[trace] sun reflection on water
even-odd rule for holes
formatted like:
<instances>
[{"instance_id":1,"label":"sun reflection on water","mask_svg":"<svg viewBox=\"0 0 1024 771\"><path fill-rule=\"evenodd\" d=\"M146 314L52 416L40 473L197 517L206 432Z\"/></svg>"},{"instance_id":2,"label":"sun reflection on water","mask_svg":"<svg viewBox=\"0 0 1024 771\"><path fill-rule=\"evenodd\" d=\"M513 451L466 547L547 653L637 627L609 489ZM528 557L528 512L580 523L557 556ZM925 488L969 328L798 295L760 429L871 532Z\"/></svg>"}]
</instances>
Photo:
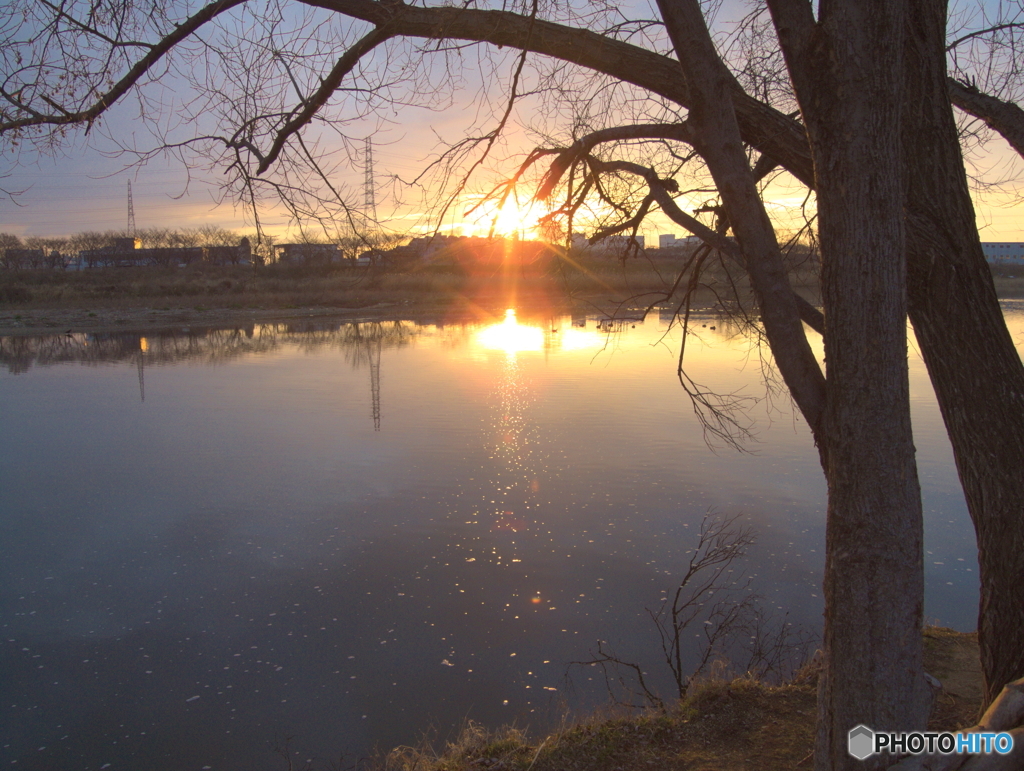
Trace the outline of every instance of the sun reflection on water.
<instances>
[{"instance_id":1,"label":"sun reflection on water","mask_svg":"<svg viewBox=\"0 0 1024 771\"><path fill-rule=\"evenodd\" d=\"M505 311L505 318L502 322L488 326L480 330L477 335L477 341L482 347L492 350L502 350L509 354L514 354L523 351L541 351L544 344L544 332L538 327L519 323L517 318L515 309L510 308Z\"/></svg>"}]
</instances>

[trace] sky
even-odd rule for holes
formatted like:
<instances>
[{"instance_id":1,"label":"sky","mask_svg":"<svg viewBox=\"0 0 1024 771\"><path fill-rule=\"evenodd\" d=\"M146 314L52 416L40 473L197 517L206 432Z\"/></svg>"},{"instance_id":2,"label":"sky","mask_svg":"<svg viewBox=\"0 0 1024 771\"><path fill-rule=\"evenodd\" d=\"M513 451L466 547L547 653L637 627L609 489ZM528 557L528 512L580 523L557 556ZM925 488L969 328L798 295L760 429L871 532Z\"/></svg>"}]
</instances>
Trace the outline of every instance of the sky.
<instances>
[{"instance_id":1,"label":"sky","mask_svg":"<svg viewBox=\"0 0 1024 771\"><path fill-rule=\"evenodd\" d=\"M223 196L221 170L190 172L179 159L157 157L141 167L127 167L128 159L117 156L115 141L151 142L143 131L136 141L137 120L132 106L115 109L107 120L87 138L73 134L71 143L50 157L23 150L15 164L9 151L0 156L0 187L17 195L0 199L0 231L25 236L61 236L83 231L123 230L128 224L128 181L131 185L136 228L189 228L211 225L242 231L253 230L252 214ZM481 92L480 73L468 67L447 109L439 111L404 105L391 111L385 123L364 122L363 131L373 137L377 214L394 232L428 232L433 223L426 211L431 198L409 188L397 198L392 178L412 179L436 156L441 140L456 142L470 130L494 125L495 118L480 110ZM971 157L973 175L985 183L976 186L975 203L983 241L1024 241L1024 208L1018 199L1024 196L1024 162L999 138ZM363 201L364 166L360 157L340 159L331 182L347 190L347 199L359 207ZM468 202L453 206L441 229L448 232L484 235L491 222L478 214L464 218ZM772 210L779 218L781 228L805 200L804 190L781 186L771 191ZM264 228L280 239L297 235L284 209L268 206L259 213ZM514 150L527 150L531 143L512 121L510 128L511 143L494 156L506 162L494 164L508 172L515 168ZM662 217L650 217L643 230L650 245L659 233L686 234ZM514 216L505 216L501 224L510 227Z\"/></svg>"}]
</instances>

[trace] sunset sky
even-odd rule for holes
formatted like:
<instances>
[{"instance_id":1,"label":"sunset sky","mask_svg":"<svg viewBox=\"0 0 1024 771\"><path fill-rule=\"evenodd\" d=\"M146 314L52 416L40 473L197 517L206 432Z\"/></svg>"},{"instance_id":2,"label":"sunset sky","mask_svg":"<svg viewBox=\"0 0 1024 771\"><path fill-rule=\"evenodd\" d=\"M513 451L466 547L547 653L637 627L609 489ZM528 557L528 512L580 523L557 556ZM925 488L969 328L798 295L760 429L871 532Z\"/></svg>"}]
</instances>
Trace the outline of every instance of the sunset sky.
<instances>
[{"instance_id":1,"label":"sunset sky","mask_svg":"<svg viewBox=\"0 0 1024 771\"><path fill-rule=\"evenodd\" d=\"M0 231L23 236L59 236L87 230L100 231L123 229L127 224L127 183L131 180L136 226L140 229L152 227L189 228L209 224L237 230L252 230L252 215L223 197L218 186L224 177L221 169L189 171L178 158L157 158L138 168L125 168L131 159L117 157L110 137L139 147L152 146L152 137L138 131L132 105L119 106L87 139L78 134L62 152L50 157L23 150L17 165L8 151L0 168L0 187L17 195L0 200ZM411 106L399 108L383 123L365 122L365 134L373 136L377 215L394 232L426 232L437 222L428 215L431 193L396 184L393 179L412 180L436 155L444 141L456 142L472 129L492 126L479 108L480 85L470 75L444 111ZM976 185L975 202L983 241L1024 241L1024 209L1018 199L1024 196L1024 162L999 138L971 157L971 174L984 184ZM360 157L342 159L331 179L353 206L362 206L364 169ZM463 217L472 202L467 200L453 206L442 225L442 231L485 235L491 222L479 214ZM772 190L770 211L784 230L806 196L796 185ZM534 142L513 126L509 141L491 166L509 173ZM265 228L280 239L296 235L284 210L268 206L260 215ZM650 246L659 233L686 234L662 216L651 216L643 229ZM514 205L499 220L498 232L515 226ZM499 177L497 171L477 175L478 192ZM526 222L522 236L534 237ZM530 188L523 187L524 203Z\"/></svg>"}]
</instances>

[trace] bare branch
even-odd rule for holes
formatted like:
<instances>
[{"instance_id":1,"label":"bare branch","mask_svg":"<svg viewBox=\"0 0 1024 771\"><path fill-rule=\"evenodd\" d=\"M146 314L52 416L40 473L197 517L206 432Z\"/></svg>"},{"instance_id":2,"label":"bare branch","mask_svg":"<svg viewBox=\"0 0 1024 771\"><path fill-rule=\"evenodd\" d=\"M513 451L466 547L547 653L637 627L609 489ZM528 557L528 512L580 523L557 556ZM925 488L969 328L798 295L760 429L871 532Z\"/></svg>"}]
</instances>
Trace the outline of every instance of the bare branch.
<instances>
[{"instance_id":1,"label":"bare branch","mask_svg":"<svg viewBox=\"0 0 1024 771\"><path fill-rule=\"evenodd\" d=\"M362 38L341 57L314 95L304 101L302 110L279 131L269 152L262 159L255 174L263 174L277 159L288 138L307 125L334 93L343 79L357 65L361 58L391 37L385 27L378 27Z\"/></svg>"},{"instance_id":2,"label":"bare branch","mask_svg":"<svg viewBox=\"0 0 1024 771\"><path fill-rule=\"evenodd\" d=\"M1002 135L1018 154L1024 157L1024 111L1016 104L1002 100L984 93L972 85L961 82L953 78L947 78L947 86L952 103L962 110L984 121L988 126Z\"/></svg>"},{"instance_id":3,"label":"bare branch","mask_svg":"<svg viewBox=\"0 0 1024 771\"><path fill-rule=\"evenodd\" d=\"M547 200L568 168L577 160L591 151L598 144L615 141L645 139L670 139L688 143L693 142L687 123L674 124L655 124L622 126L599 130L580 138L570 147L562 151L552 163L544 177L535 195L536 200Z\"/></svg>"},{"instance_id":4,"label":"bare branch","mask_svg":"<svg viewBox=\"0 0 1024 771\"><path fill-rule=\"evenodd\" d=\"M248 0L217 0L199 11L156 44L111 88L96 99L90 107L77 111L61 109L54 115L44 115L33 110L13 94L2 92L3 96L19 109L29 113L30 117L11 120L0 123L0 135L16 129L46 125L66 125L80 123L91 124L133 87L137 85L143 76L171 50L182 41L213 19L231 9L244 4Z\"/></svg>"},{"instance_id":5,"label":"bare branch","mask_svg":"<svg viewBox=\"0 0 1024 771\"><path fill-rule=\"evenodd\" d=\"M946 50L948 52L953 50L963 43L998 31L1011 30L1024 30L1024 24L1020 23L1003 23L988 27L984 29L973 31L958 38L947 45Z\"/></svg>"}]
</instances>

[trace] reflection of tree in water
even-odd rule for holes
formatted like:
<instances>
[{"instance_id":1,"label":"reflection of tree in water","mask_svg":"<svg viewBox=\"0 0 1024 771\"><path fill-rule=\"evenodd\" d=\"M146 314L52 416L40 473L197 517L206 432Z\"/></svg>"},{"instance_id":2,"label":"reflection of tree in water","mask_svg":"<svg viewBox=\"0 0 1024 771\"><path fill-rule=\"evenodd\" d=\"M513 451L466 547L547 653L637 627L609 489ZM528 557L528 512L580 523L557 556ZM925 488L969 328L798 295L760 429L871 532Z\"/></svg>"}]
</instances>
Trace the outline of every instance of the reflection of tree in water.
<instances>
[{"instance_id":1,"label":"reflection of tree in water","mask_svg":"<svg viewBox=\"0 0 1024 771\"><path fill-rule=\"evenodd\" d=\"M250 355L266 354L286 345L296 346L303 351L340 350L352 368L369 367L372 414L375 430L380 430L380 362L383 349L406 346L416 333L412 326L399 321L349 323L329 322L253 325L244 328L167 331L157 333L59 334L40 336L0 337L0 363L13 374L26 373L33 365L42 366L71 363L94 365L110 363L132 363L137 367L141 400L145 398L144 382L145 367L193 361L211 364L222 363Z\"/></svg>"},{"instance_id":2,"label":"reflection of tree in water","mask_svg":"<svg viewBox=\"0 0 1024 771\"><path fill-rule=\"evenodd\" d=\"M140 353L146 366L191 361L219 363L251 355L271 352L284 345L297 345L302 350L340 349L345 352L345 359L357 367L369 363L367 341L378 344L381 349L407 345L415 333L411 326L400 322L348 323L334 322L311 324L268 324L228 329L194 329L139 333L74 334L68 333L38 336L0 337L0 364L15 374L26 372L33 366L46 366L69 363L92 364L136 362Z\"/></svg>"}]
</instances>

